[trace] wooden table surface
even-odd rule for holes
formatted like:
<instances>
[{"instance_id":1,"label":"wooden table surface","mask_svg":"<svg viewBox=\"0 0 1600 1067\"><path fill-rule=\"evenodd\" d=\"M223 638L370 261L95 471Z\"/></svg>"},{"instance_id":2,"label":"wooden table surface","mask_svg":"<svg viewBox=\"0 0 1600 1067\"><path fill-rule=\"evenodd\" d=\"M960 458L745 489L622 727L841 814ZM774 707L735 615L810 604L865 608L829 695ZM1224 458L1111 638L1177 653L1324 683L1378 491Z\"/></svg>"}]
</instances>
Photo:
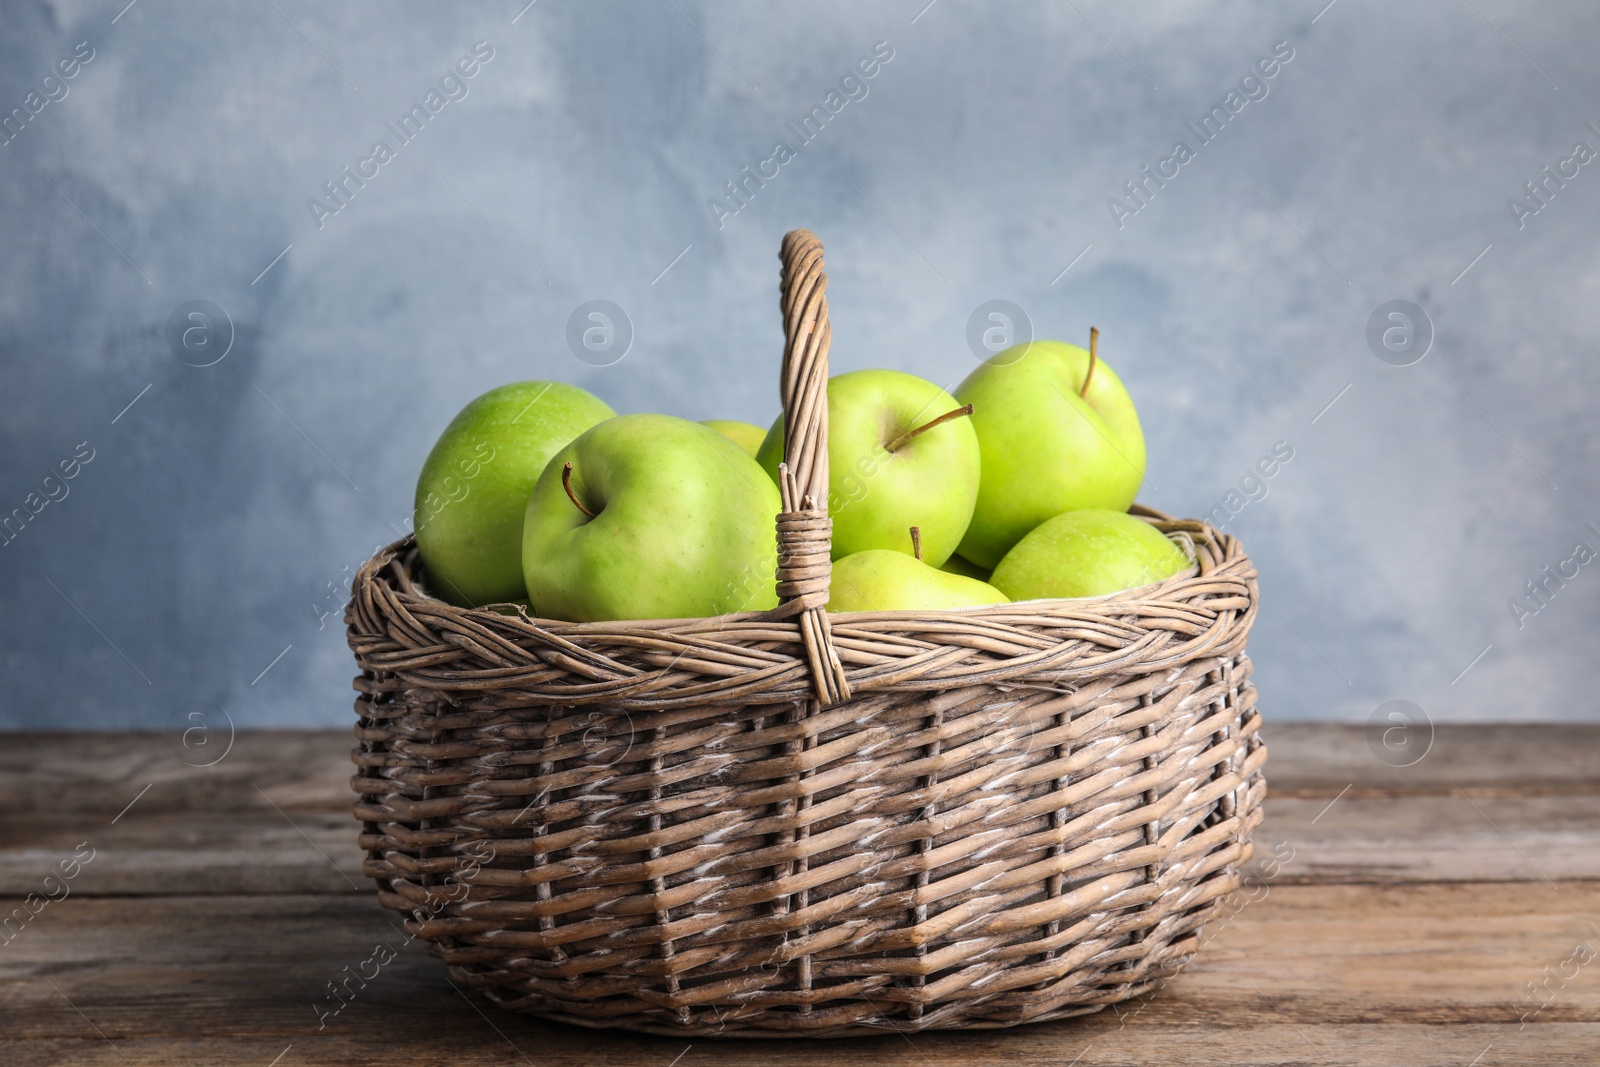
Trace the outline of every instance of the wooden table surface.
<instances>
[{"instance_id":1,"label":"wooden table surface","mask_svg":"<svg viewBox=\"0 0 1600 1067\"><path fill-rule=\"evenodd\" d=\"M1194 963L1152 996L1084 1018L1001 1031L911 1034L825 1042L680 1040L589 1031L511 1015L454 989L440 963L401 937L359 872L347 732L239 732L237 736L157 734L0 734L0 910L12 917L0 935L0 1064L218 1064L289 1067L305 1064L768 1065L1141 1064L1600 1065L1600 726L1441 726L1420 763L1396 768L1376 758L1361 727L1268 724L1270 793L1252 881ZM322 1020L328 985L387 941L400 951L337 1015Z\"/></svg>"}]
</instances>

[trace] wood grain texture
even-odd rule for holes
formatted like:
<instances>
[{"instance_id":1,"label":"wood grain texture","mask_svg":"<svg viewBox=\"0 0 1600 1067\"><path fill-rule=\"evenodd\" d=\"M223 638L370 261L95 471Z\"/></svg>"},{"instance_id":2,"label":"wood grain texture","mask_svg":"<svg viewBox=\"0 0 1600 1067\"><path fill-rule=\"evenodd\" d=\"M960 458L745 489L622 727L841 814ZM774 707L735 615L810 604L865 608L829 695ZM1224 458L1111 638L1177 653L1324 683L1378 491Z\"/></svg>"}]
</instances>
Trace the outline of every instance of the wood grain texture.
<instances>
[{"instance_id":1,"label":"wood grain texture","mask_svg":"<svg viewBox=\"0 0 1600 1067\"><path fill-rule=\"evenodd\" d=\"M410 1063L456 1067L736 1067L747 1064L765 1067L971 1067L1004 1064L1008 1067L1415 1067L1595 1067L1594 1027L1583 1024L1551 1024L1531 1034L1512 1025L1470 1024L1447 1026L1301 1024L1281 1022L1243 1028L1226 1027L1134 1027L1090 1044L1069 1022L1039 1024L1030 1040L1019 1031L953 1033L919 1039L894 1036L828 1044L736 1041L688 1043L661 1038L603 1038L578 1032L563 1041L513 1030L500 1035L462 1005L463 1015L430 1021L431 1053L419 1057L413 1044L389 1034L340 1033L298 1043L268 1035L200 1036L181 1044L165 1038L117 1040L115 1050L91 1033L85 1039L0 1040L0 1061L11 1067L213 1067L266 1067L278 1054L284 1057L273 1067L368 1067Z\"/></svg>"},{"instance_id":2,"label":"wood grain texture","mask_svg":"<svg viewBox=\"0 0 1600 1067\"><path fill-rule=\"evenodd\" d=\"M300 1064L673 1064L815 1064L824 1054L833 1064L1148 1064L1579 1065L1600 1063L1600 961L1566 966L1581 945L1600 952L1600 729L1572 726L1440 728L1431 753L1415 768L1390 768L1371 754L1361 727L1267 724L1272 790L1250 878L1194 964L1153 995L1089 1018L983 1033L935 1033L827 1042L682 1041L576 1029L512 1015L451 989L442 966L405 938L360 877L355 821L349 813L350 737L347 732L239 733L227 758L212 768L187 767L177 735L8 735L0 745L0 915L8 914L82 841L92 841L96 856L71 882L71 894L0 937L0 1064L125 1064ZM317 1010L332 1007L327 984L361 968L385 938L397 954L319 1031ZM138 803L110 822L150 782Z\"/></svg>"},{"instance_id":3,"label":"wood grain texture","mask_svg":"<svg viewBox=\"0 0 1600 1067\"><path fill-rule=\"evenodd\" d=\"M1272 723L1269 709L1262 733L1272 752L1272 795L1334 796L1349 786L1353 795L1385 796L1450 793L1456 787L1480 796L1501 795L1600 793L1600 724L1453 724L1434 727L1432 743L1418 762L1408 767L1390 766L1375 756L1366 727L1338 724Z\"/></svg>"},{"instance_id":4,"label":"wood grain texture","mask_svg":"<svg viewBox=\"0 0 1600 1067\"><path fill-rule=\"evenodd\" d=\"M5 734L0 742L0 810L8 816L25 813L82 814L85 828L103 827L148 786L128 815L162 811L208 811L271 810L272 802L287 810L312 808L349 814L352 796L348 782L355 770L350 755L356 745L349 730L232 731L224 721L187 737L181 724L160 732L78 733L33 732Z\"/></svg>"},{"instance_id":5,"label":"wood grain texture","mask_svg":"<svg viewBox=\"0 0 1600 1067\"><path fill-rule=\"evenodd\" d=\"M1600 794L1483 797L1459 792L1435 796L1357 797L1351 793L1330 804L1332 798L1272 797L1265 821L1256 836L1258 852L1249 868L1259 876L1282 844L1294 851L1294 860L1284 865L1278 879L1290 883L1362 883L1395 884L1438 881L1557 881L1600 878Z\"/></svg>"},{"instance_id":6,"label":"wood grain texture","mask_svg":"<svg viewBox=\"0 0 1600 1067\"><path fill-rule=\"evenodd\" d=\"M308 893L356 893L370 897L373 885L361 875L362 852L356 844L358 825L347 811L304 810L223 812L140 811L137 807L114 825L85 825L81 815L22 815L0 820L0 897L39 891L42 880L82 842L89 842L95 856L69 883L72 895L176 895Z\"/></svg>"},{"instance_id":7,"label":"wood grain texture","mask_svg":"<svg viewBox=\"0 0 1600 1067\"><path fill-rule=\"evenodd\" d=\"M932 1049L955 1056L934 1062L1068 1063L1087 1047L1086 1063L1209 1062L1230 1047L1255 1047L1254 1034L1267 1035L1281 1059L1254 1052L1261 1063L1465 1063L1493 1042L1505 1055L1483 1063L1568 1062L1544 1056L1594 1047L1600 1036L1600 962L1584 969L1520 1030L1519 1016L1537 1006L1523 987L1582 943L1600 946L1593 885L1575 884L1555 888L1501 885L1390 887L1277 886L1218 927L1207 951L1155 995L1095 1016L991 1034L926 1034L828 1042L719 1042L696 1045L701 1054L725 1063L814 1063L820 1049L841 1062L917 1062ZM429 1062L404 1056L407 1040L514 1061L508 1040L539 1064L668 1063L688 1042L588 1031L477 1007L452 989L442 969L365 900L333 896L71 899L49 909L4 951L0 990L10 1039L94 1048L99 1033L123 1050L147 1048L150 1062L180 1062L169 1051L193 1041L241 1043L271 1056L294 1043L303 1062ZM384 942L397 953L334 1017L328 985L360 966ZM1469 1025L1484 1026L1482 1041L1457 1060L1423 1049ZM1370 1025L1402 1038L1392 1048L1371 1040ZM1356 1033L1372 1055L1355 1062L1348 1041Z\"/></svg>"}]
</instances>

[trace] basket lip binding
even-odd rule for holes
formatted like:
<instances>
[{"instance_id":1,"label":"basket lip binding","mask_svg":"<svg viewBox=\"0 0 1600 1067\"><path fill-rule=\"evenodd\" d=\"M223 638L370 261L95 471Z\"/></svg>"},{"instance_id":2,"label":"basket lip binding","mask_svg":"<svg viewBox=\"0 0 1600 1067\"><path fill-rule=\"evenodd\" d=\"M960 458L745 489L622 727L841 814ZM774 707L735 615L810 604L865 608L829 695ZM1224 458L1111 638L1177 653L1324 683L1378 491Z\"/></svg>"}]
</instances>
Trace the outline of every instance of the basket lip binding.
<instances>
[{"instance_id":1,"label":"basket lip binding","mask_svg":"<svg viewBox=\"0 0 1600 1067\"><path fill-rule=\"evenodd\" d=\"M1052 673L1052 687L1108 673L1164 672L1200 657L1242 654L1260 604L1255 568L1236 539L1199 521L1148 517L1167 534L1191 535L1196 563L1160 583L1094 598L1046 599L949 610L815 614L851 649L839 663L851 689L864 693L945 689L958 685L1032 686L1040 669ZM658 664L629 664L607 649L668 641L694 647L742 648L741 631L764 645L804 645L807 616L764 610L691 618L576 622L540 619L521 605L465 608L435 598L418 586L423 563L409 534L378 552L356 573L346 619L350 641L365 669L396 673L410 686L457 694L489 690L516 691L535 704L603 706L643 713L723 700L708 676L686 687L657 687L647 681L662 669ZM457 643L479 639L540 658L577 655L584 664L571 683L547 688L542 679L527 689L511 676L533 665L493 661L467 672L419 672L391 661L366 666L363 645L386 657L415 646L421 632L447 633L436 641ZM756 687L739 689L737 701L746 704L781 704L814 700L823 708L852 701L852 691L821 695L814 682L788 677L788 669L810 667L805 649L782 651L767 647L741 676ZM977 652L993 638L1014 646L1005 654L979 661L941 662L930 643ZM893 653L857 645L887 637L902 650ZM1127 631L1123 640L1100 640L1083 629L1114 637ZM789 663L781 665L766 658L775 652Z\"/></svg>"},{"instance_id":2,"label":"basket lip binding","mask_svg":"<svg viewBox=\"0 0 1600 1067\"><path fill-rule=\"evenodd\" d=\"M988 605L952 608L885 610L865 612L827 612L830 619L847 626L853 620L890 621L926 621L932 614L982 618L1015 614L1017 609L1032 606L1058 609L1065 605L1106 606L1128 602L1142 603L1147 601L1186 602L1192 599L1181 592L1187 584L1202 578L1193 546L1174 540L1192 562L1182 571L1160 581L1096 596L1072 598L1035 598ZM535 614L517 602L493 602L467 608L428 593L420 583L409 591L390 587L404 603L425 602L432 608L473 617L514 618L552 633L580 635L602 629L611 631L634 624L650 629L689 625L713 620L724 623L769 621L782 624L792 620L772 618L769 611L728 612L716 615L582 622L554 619ZM414 535L408 534L378 551L363 566L355 581L369 575L374 580L384 580L380 574L390 561L408 565L404 557L417 549ZM1245 558L1235 539L1198 520L1172 520L1163 515L1157 523L1177 525L1190 532L1196 524L1202 526L1211 541L1220 546L1225 540L1234 542L1236 557ZM1135 504L1148 517L1162 514Z\"/></svg>"}]
</instances>

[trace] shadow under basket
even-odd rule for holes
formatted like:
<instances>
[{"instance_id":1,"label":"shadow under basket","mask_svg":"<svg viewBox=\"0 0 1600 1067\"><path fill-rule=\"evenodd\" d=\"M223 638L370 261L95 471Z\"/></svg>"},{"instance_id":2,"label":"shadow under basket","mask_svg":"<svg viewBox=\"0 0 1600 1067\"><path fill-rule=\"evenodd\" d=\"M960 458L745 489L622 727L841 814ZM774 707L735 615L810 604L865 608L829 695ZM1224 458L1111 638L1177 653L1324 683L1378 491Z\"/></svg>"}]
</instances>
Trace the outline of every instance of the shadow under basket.
<instances>
[{"instance_id":1,"label":"shadow under basket","mask_svg":"<svg viewBox=\"0 0 1600 1067\"><path fill-rule=\"evenodd\" d=\"M786 433L776 611L711 618L574 624L538 619L513 609L461 609L429 596L413 540L398 541L360 568L345 619L359 668L354 786L367 877L462 987L476 988L502 1007L583 1025L689 1036L835 1036L932 1029L999 1027L1082 1014L1149 991L1191 957L1222 898L1238 888L1265 792L1259 723L1245 642L1258 605L1254 569L1234 538L1200 524L1133 509L1189 549L1195 566L1162 583L1099 599L1030 601L961 611L828 614L827 309L820 243L807 231L792 232L781 250Z\"/></svg>"}]
</instances>

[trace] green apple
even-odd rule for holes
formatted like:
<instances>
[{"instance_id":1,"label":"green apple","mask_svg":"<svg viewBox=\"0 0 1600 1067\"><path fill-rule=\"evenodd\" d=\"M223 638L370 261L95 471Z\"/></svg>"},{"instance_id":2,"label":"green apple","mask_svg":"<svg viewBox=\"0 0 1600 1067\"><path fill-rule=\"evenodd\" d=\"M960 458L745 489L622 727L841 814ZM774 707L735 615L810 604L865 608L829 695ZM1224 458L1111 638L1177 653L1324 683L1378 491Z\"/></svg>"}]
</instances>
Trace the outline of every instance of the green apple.
<instances>
[{"instance_id":1,"label":"green apple","mask_svg":"<svg viewBox=\"0 0 1600 1067\"><path fill-rule=\"evenodd\" d=\"M1039 525L1016 544L993 571L992 584L1013 600L1090 597L1105 595L1162 581L1187 569L1191 562L1175 543L1149 523L1128 513L1099 509L1084 509L1061 514Z\"/></svg>"},{"instance_id":2,"label":"green apple","mask_svg":"<svg viewBox=\"0 0 1600 1067\"><path fill-rule=\"evenodd\" d=\"M1036 341L997 353L977 368L956 390L956 398L975 407L971 421L982 452L982 475L975 510L958 551L978 565L993 567L1025 534L1054 515L1087 507L1125 511L1137 495L1145 471L1146 455L1142 432L1133 403L1113 370L1081 347L1054 341Z\"/></svg>"},{"instance_id":3,"label":"green apple","mask_svg":"<svg viewBox=\"0 0 1600 1067\"><path fill-rule=\"evenodd\" d=\"M733 420L705 420L702 424L726 436L753 457L757 454L766 432L754 424Z\"/></svg>"},{"instance_id":4,"label":"green apple","mask_svg":"<svg viewBox=\"0 0 1600 1067\"><path fill-rule=\"evenodd\" d=\"M978 566L959 554L952 554L939 569L954 574L976 579L987 583L992 575L992 570Z\"/></svg>"},{"instance_id":5,"label":"green apple","mask_svg":"<svg viewBox=\"0 0 1600 1067\"><path fill-rule=\"evenodd\" d=\"M931 532L923 545L926 561L935 567L947 561L971 518L977 494L980 465L978 440L958 401L932 382L896 370L859 370L834 377L828 381L830 493L828 504L833 524L832 556L836 560L871 548L907 552L906 529L913 524ZM783 449L784 419L780 414L755 457L775 480Z\"/></svg>"},{"instance_id":6,"label":"green apple","mask_svg":"<svg viewBox=\"0 0 1600 1067\"><path fill-rule=\"evenodd\" d=\"M1000 590L983 582L936 568L906 553L891 549L869 549L847 556L833 564L828 612L896 611L903 610L941 610L1006 603L1007 598Z\"/></svg>"},{"instance_id":7,"label":"green apple","mask_svg":"<svg viewBox=\"0 0 1600 1067\"><path fill-rule=\"evenodd\" d=\"M776 517L781 507L777 488L749 455L727 438L702 425L664 414L636 414L613 418L590 429L553 456L527 500L522 540L522 566L528 596L540 616L575 621L701 617L776 607Z\"/></svg>"},{"instance_id":8,"label":"green apple","mask_svg":"<svg viewBox=\"0 0 1600 1067\"><path fill-rule=\"evenodd\" d=\"M415 493L414 530L432 590L446 600L465 606L516 600L524 596L521 556L523 513L530 493L551 456L579 434L616 413L602 401L582 389L558 382L526 381L501 386L474 399L449 423L424 462Z\"/></svg>"}]
</instances>

